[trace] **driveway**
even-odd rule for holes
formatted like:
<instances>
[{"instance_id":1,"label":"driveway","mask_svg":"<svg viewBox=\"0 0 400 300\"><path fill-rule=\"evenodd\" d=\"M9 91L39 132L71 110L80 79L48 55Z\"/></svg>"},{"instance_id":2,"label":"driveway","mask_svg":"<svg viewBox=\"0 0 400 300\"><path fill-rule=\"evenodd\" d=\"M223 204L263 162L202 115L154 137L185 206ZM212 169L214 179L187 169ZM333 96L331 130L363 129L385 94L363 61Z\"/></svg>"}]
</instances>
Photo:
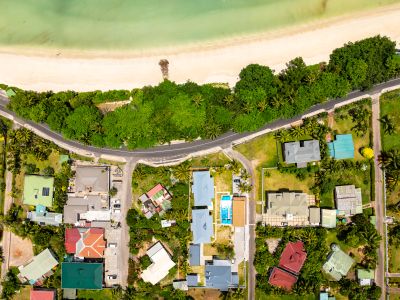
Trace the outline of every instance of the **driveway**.
<instances>
[{"instance_id":1,"label":"driveway","mask_svg":"<svg viewBox=\"0 0 400 300\"><path fill-rule=\"evenodd\" d=\"M234 231L234 235L233 240L234 238L234 243L235 261L232 267L233 268L233 272L237 272L239 264L244 261L245 257L245 251L246 247L245 240L245 227L235 227Z\"/></svg>"}]
</instances>

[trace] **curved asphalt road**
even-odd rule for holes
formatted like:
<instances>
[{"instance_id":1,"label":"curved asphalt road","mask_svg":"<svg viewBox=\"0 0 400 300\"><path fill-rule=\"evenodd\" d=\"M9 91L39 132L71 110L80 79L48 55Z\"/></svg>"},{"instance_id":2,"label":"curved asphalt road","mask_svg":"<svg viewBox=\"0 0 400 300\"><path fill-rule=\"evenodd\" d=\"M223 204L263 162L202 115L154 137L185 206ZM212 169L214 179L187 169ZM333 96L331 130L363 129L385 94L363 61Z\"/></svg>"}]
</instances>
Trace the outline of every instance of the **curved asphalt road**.
<instances>
[{"instance_id":1,"label":"curved asphalt road","mask_svg":"<svg viewBox=\"0 0 400 300\"><path fill-rule=\"evenodd\" d=\"M191 142L169 145L158 146L147 149L140 149L134 150L101 148L85 145L75 141L65 139L61 134L51 131L47 125L34 123L34 122L20 118L13 112L6 108L9 99L0 94L0 112L11 115L18 123L31 126L33 128L49 136L54 141L59 141L71 147L80 149L84 151L91 152L96 155L108 155L126 158L153 159L159 159L168 160L180 158L192 153L207 150L216 147L226 148L230 146L236 141L254 134L255 132L251 132L241 133L228 132L213 140L199 140ZM400 84L400 77L381 84L375 85L371 90L365 91L358 91L352 92L343 98L335 99L316 105L312 107L304 113L289 119L281 119L267 124L258 130L256 132L260 132L267 129L274 130L289 125L294 122L299 121L306 115L322 110L327 111L332 109L338 104L360 97L364 96L368 97L373 94L379 93L383 90Z\"/></svg>"}]
</instances>

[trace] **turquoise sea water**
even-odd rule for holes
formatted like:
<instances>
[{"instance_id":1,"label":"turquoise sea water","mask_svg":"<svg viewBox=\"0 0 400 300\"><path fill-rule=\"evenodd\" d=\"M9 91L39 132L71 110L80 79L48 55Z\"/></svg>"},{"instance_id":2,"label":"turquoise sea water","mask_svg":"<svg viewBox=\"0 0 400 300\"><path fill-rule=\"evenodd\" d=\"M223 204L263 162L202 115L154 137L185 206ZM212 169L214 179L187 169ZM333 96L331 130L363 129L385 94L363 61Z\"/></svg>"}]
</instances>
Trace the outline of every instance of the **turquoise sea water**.
<instances>
[{"instance_id":1,"label":"turquoise sea water","mask_svg":"<svg viewBox=\"0 0 400 300\"><path fill-rule=\"evenodd\" d=\"M11 45L73 48L86 49L122 50L126 49L141 50L149 48L200 43L220 38L229 38L244 34L266 31L312 20L330 17L398 2L399 0L0 0L0 45Z\"/></svg>"}]
</instances>

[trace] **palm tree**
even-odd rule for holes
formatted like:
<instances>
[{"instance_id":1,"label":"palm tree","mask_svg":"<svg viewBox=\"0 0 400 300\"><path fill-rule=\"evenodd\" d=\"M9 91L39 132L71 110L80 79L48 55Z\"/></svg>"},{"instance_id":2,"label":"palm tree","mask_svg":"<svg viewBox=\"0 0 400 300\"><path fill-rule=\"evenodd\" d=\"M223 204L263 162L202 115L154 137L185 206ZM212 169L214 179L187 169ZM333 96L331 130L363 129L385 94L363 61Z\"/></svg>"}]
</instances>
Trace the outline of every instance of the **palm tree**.
<instances>
[{"instance_id":1,"label":"palm tree","mask_svg":"<svg viewBox=\"0 0 400 300\"><path fill-rule=\"evenodd\" d=\"M291 137L292 136L297 139L298 138L300 138L304 133L304 131L302 127L298 126L294 127L290 130Z\"/></svg>"},{"instance_id":2,"label":"palm tree","mask_svg":"<svg viewBox=\"0 0 400 300\"><path fill-rule=\"evenodd\" d=\"M264 112L268 106L268 104L266 100L266 99L262 100L257 103L257 108L258 108L260 112Z\"/></svg>"},{"instance_id":3,"label":"palm tree","mask_svg":"<svg viewBox=\"0 0 400 300\"><path fill-rule=\"evenodd\" d=\"M271 103L272 107L277 108L279 108L282 104L283 100L281 96L280 95L276 95L271 99Z\"/></svg>"},{"instance_id":4,"label":"palm tree","mask_svg":"<svg viewBox=\"0 0 400 300\"><path fill-rule=\"evenodd\" d=\"M234 159L229 163L230 167L230 168L234 174L239 174L241 170L241 164L236 160Z\"/></svg>"},{"instance_id":5,"label":"palm tree","mask_svg":"<svg viewBox=\"0 0 400 300\"><path fill-rule=\"evenodd\" d=\"M247 183L248 182L245 182L241 181L238 185L239 190L243 193L250 192L252 189L252 185Z\"/></svg>"},{"instance_id":6,"label":"palm tree","mask_svg":"<svg viewBox=\"0 0 400 300\"><path fill-rule=\"evenodd\" d=\"M387 114L383 116L379 120L381 123L385 134L391 135L395 133L395 128L396 130L394 123L393 125L393 121Z\"/></svg>"},{"instance_id":7,"label":"palm tree","mask_svg":"<svg viewBox=\"0 0 400 300\"><path fill-rule=\"evenodd\" d=\"M159 65L161 69L162 75L164 79L168 79L169 73L169 61L166 59L162 59L159 61Z\"/></svg>"},{"instance_id":8,"label":"palm tree","mask_svg":"<svg viewBox=\"0 0 400 300\"><path fill-rule=\"evenodd\" d=\"M189 181L190 175L190 165L186 162L183 163L177 166L172 169L172 174L173 172L174 177L180 181Z\"/></svg>"},{"instance_id":9,"label":"palm tree","mask_svg":"<svg viewBox=\"0 0 400 300\"><path fill-rule=\"evenodd\" d=\"M204 100L201 94L197 94L193 96L192 100L194 104L196 107L200 107L202 104Z\"/></svg>"},{"instance_id":10,"label":"palm tree","mask_svg":"<svg viewBox=\"0 0 400 300\"><path fill-rule=\"evenodd\" d=\"M233 104L234 100L234 96L231 94L230 94L226 96L223 100L226 105L231 106L229 105Z\"/></svg>"},{"instance_id":11,"label":"palm tree","mask_svg":"<svg viewBox=\"0 0 400 300\"><path fill-rule=\"evenodd\" d=\"M211 123L208 124L205 129L206 133L206 137L210 139L214 139L218 137L222 132L222 128L219 124L211 122Z\"/></svg>"},{"instance_id":12,"label":"palm tree","mask_svg":"<svg viewBox=\"0 0 400 300\"><path fill-rule=\"evenodd\" d=\"M249 102L245 102L243 106L243 109L246 114L250 114L253 110L253 105Z\"/></svg>"},{"instance_id":13,"label":"palm tree","mask_svg":"<svg viewBox=\"0 0 400 300\"><path fill-rule=\"evenodd\" d=\"M144 179L146 174L145 174L144 170L140 167L139 167L135 169L132 174L132 179L136 181L140 181Z\"/></svg>"}]
</instances>

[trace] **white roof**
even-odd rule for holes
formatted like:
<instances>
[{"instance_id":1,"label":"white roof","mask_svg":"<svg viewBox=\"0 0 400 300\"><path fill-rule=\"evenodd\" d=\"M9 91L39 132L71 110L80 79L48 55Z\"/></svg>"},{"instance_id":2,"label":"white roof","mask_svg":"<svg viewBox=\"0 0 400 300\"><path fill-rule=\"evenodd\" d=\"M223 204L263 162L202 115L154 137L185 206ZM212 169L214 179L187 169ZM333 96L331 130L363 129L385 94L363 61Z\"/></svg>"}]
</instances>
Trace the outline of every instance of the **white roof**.
<instances>
[{"instance_id":1,"label":"white roof","mask_svg":"<svg viewBox=\"0 0 400 300\"><path fill-rule=\"evenodd\" d=\"M48 248L33 258L31 262L24 266L19 266L20 275L28 280L32 284L34 283L53 268L58 265L58 262Z\"/></svg>"},{"instance_id":2,"label":"white roof","mask_svg":"<svg viewBox=\"0 0 400 300\"><path fill-rule=\"evenodd\" d=\"M158 242L150 248L146 253L150 259L153 263L140 275L145 282L149 282L154 285L156 284L168 275L169 270L175 266L175 263L171 259L168 253L164 248L160 242Z\"/></svg>"},{"instance_id":3,"label":"white roof","mask_svg":"<svg viewBox=\"0 0 400 300\"><path fill-rule=\"evenodd\" d=\"M104 211L100 210L102 211L89 211L80 214L80 218L81 220L94 221L110 221L111 219L111 214L110 210Z\"/></svg>"}]
</instances>

